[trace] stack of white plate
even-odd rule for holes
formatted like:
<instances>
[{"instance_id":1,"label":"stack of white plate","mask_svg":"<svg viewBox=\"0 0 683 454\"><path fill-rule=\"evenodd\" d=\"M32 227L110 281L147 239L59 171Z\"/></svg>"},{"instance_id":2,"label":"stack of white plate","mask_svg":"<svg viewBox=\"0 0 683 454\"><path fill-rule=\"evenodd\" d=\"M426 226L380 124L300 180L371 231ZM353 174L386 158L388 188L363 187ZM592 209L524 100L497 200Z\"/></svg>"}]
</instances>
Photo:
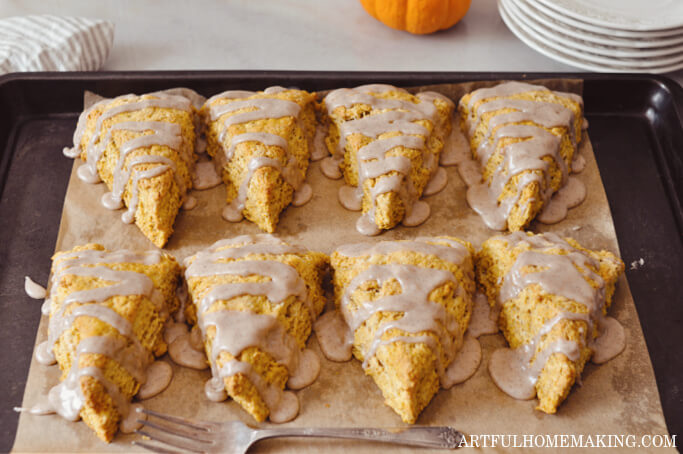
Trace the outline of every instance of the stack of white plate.
<instances>
[{"instance_id":1,"label":"stack of white plate","mask_svg":"<svg viewBox=\"0 0 683 454\"><path fill-rule=\"evenodd\" d=\"M683 68L683 0L497 0L501 16L508 27L518 38L537 51L560 62L592 71L664 73Z\"/></svg>"}]
</instances>

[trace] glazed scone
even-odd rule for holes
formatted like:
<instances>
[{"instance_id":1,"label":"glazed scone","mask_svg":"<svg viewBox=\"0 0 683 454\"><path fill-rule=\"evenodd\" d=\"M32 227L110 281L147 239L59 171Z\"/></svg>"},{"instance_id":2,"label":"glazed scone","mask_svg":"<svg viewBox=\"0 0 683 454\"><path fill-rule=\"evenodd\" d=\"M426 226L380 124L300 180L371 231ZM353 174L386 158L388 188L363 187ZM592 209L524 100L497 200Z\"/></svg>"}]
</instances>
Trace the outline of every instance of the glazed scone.
<instances>
[{"instance_id":1,"label":"glazed scone","mask_svg":"<svg viewBox=\"0 0 683 454\"><path fill-rule=\"evenodd\" d=\"M175 293L181 270L174 258L158 251L137 253L123 250L111 252L96 244L88 244L53 256L48 340L39 346L37 356L39 361L48 364L56 360L62 372L61 383L50 390L49 399L51 410L70 420L82 419L104 442L112 440L121 423L129 414L131 400L146 381L146 371L155 358L167 352L162 332L165 322L178 307Z\"/></svg>"},{"instance_id":2,"label":"glazed scone","mask_svg":"<svg viewBox=\"0 0 683 454\"><path fill-rule=\"evenodd\" d=\"M186 279L191 303L189 321L200 326L213 375L205 387L207 395L211 400L220 401L230 396L260 423L269 417L272 422L283 422L296 417L299 408L297 396L290 392L284 392L285 385L292 389L302 388L314 381L319 369L319 361L315 353L305 348L313 323L324 307L325 299L321 285L323 276L328 266L328 256L288 245L269 235L246 235L219 242L187 259Z\"/></svg>"},{"instance_id":3,"label":"glazed scone","mask_svg":"<svg viewBox=\"0 0 683 454\"><path fill-rule=\"evenodd\" d=\"M196 116L191 100L184 96L162 92L140 95L126 95L111 99L104 99L84 111L80 116L74 138L74 148L65 150L66 155L72 157L80 156L85 164L78 169L79 178L89 183L96 183L103 179L110 191L102 199L103 206L110 209L120 209L124 204L127 208L121 219L127 223L135 222L145 236L158 247L163 247L171 236L175 219L192 184L192 175L196 158L195 152Z\"/></svg>"},{"instance_id":4,"label":"glazed scone","mask_svg":"<svg viewBox=\"0 0 683 454\"><path fill-rule=\"evenodd\" d=\"M498 323L511 348L495 351L488 366L492 377L501 389L516 398L529 399L538 396L538 409L546 413L555 413L582 372L585 364L591 357L595 363L605 362L622 351L625 345L623 328L615 319L605 316L613 297L616 282L624 269L624 263L610 252L588 250L570 238L563 239L552 233L537 234L516 232L510 235L493 237L484 242L476 257L476 269L477 281L487 296L491 307L500 312Z\"/></svg>"},{"instance_id":5,"label":"glazed scone","mask_svg":"<svg viewBox=\"0 0 683 454\"><path fill-rule=\"evenodd\" d=\"M348 360L352 354L361 362L366 373L372 377L382 392L386 402L406 423L415 423L419 415L442 386L446 388L469 377L470 373L460 380L454 377L459 371L452 370L453 362L462 346L472 311L472 295L475 288L472 253L470 244L451 237L435 237L412 240L353 244L340 247L331 256L337 310L325 314L316 325L316 333L323 352L332 360ZM341 349L335 354L335 341Z\"/></svg>"},{"instance_id":6,"label":"glazed scone","mask_svg":"<svg viewBox=\"0 0 683 454\"><path fill-rule=\"evenodd\" d=\"M375 235L400 223L411 226L418 225L428 217L430 210L428 205L419 198L439 191L447 182L445 170L439 167L440 155L450 131L454 104L446 97L430 91L414 95L394 86L377 84L334 90L324 98L322 105L328 129L326 143L331 156L324 160L321 167L327 177L338 178L343 174L347 186L341 188L339 198L342 205L351 210L363 210L356 227L362 234Z\"/></svg>"},{"instance_id":7,"label":"glazed scone","mask_svg":"<svg viewBox=\"0 0 683 454\"><path fill-rule=\"evenodd\" d=\"M562 188L574 188L578 194L568 205L580 203L586 189L578 189L579 181L575 180L568 184L578 145L582 137L583 115L583 103L580 96L569 93L554 92L545 87L518 82L508 82L493 87L476 90L463 96L459 103L461 127L468 137L473 159L480 164L481 176L468 190L468 202L482 217L489 227L498 230L520 231L527 227L532 220L548 206L552 196ZM546 214L546 222L560 221L555 218L563 214L552 215L549 210Z\"/></svg>"},{"instance_id":8,"label":"glazed scone","mask_svg":"<svg viewBox=\"0 0 683 454\"><path fill-rule=\"evenodd\" d=\"M244 216L264 231L271 233L275 231L281 212L291 203L297 206L305 203L311 198L311 187L304 182L311 154L310 146L316 129L315 108L316 95L300 90L271 87L262 92L228 91L212 97L206 102L201 111L210 154L227 187L227 206L223 215L225 219L236 223Z\"/></svg>"}]
</instances>

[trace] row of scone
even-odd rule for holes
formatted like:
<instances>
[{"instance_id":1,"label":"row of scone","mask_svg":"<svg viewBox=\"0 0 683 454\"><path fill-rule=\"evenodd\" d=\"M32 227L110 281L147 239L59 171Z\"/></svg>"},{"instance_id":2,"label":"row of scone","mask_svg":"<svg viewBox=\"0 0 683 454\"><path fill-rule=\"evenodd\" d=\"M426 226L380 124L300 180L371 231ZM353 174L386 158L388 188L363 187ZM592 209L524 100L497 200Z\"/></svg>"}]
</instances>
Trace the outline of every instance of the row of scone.
<instances>
[{"instance_id":1,"label":"row of scone","mask_svg":"<svg viewBox=\"0 0 683 454\"><path fill-rule=\"evenodd\" d=\"M333 361L347 361L353 354L380 388L387 404L407 423L414 423L438 390L466 380L478 369L482 353L476 336L501 330L512 348L495 351L489 364L490 376L501 389L516 398L530 399L538 395L538 410L554 414L590 359L600 364L623 351L624 330L616 320L606 316L623 263L610 252L587 250L571 239L549 234L516 233L489 238L475 254L470 243L447 236L343 245L329 256L290 245L270 235L241 236L220 241L184 260L185 293L181 277L183 270L172 256L158 251L138 253L127 251L110 252L92 244L54 255L51 288L45 307L50 317L47 341L39 346L36 357L45 364L57 361L62 371L61 382L49 392L48 402L28 410L35 414L54 412L73 420L81 418L104 440L110 442L117 430L134 430L130 401L136 396L141 399L162 391L172 378L169 364L154 359L167 352L179 364L200 369L211 366L212 378L204 385L207 397L218 402L230 396L258 421L284 422L296 417L299 409L298 397L284 388L301 389L316 380L320 366L317 355L305 347L313 329L324 354ZM325 306L323 279L331 263L336 306L319 318ZM477 283L487 298L474 296ZM194 326L190 332L183 320Z\"/></svg>"},{"instance_id":2,"label":"row of scone","mask_svg":"<svg viewBox=\"0 0 683 454\"><path fill-rule=\"evenodd\" d=\"M66 155L86 161L77 173L82 180L93 183L103 180L110 190L101 201L108 209L126 208L122 221L135 224L157 247L163 247L173 232L173 224L181 207L191 209L196 202L187 192L225 182L228 202L222 217L236 223L245 217L267 232L274 232L282 212L288 205L302 205L311 198L313 189L305 181L310 160L325 158L320 167L326 176L346 180L339 192L339 202L347 209L362 211L356 229L370 236L400 224L417 226L429 216L430 206L419 198L441 191L447 182L447 173L439 165L459 164L461 174L470 187L467 200L492 229L522 231L540 212L547 221L561 220L568 206L578 204L586 193L579 181L570 179L569 172L577 170L577 149L584 123L581 97L519 82L510 82L466 94L460 101L461 127L470 140L471 156L459 156L445 146L452 129L453 101L433 91L413 94L396 87L378 84L331 91L318 105L315 93L273 86L262 92L231 90L206 100L190 89L175 89L138 96L128 95L97 102L81 114L74 137L74 148L65 150ZM324 144L316 142L317 116L327 132ZM200 157L205 144L214 166ZM562 197L550 198L564 187Z\"/></svg>"}]
</instances>

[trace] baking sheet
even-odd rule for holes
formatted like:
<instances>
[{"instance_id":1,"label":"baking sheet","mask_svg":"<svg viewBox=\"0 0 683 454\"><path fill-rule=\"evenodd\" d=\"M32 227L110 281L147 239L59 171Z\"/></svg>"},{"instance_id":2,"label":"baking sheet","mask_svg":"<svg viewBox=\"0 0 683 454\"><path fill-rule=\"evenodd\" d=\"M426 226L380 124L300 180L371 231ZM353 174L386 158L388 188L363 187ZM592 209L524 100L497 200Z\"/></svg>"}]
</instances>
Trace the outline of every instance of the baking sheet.
<instances>
[{"instance_id":1,"label":"baking sheet","mask_svg":"<svg viewBox=\"0 0 683 454\"><path fill-rule=\"evenodd\" d=\"M621 355L602 366L587 365L583 375L583 385L575 387L556 415L547 415L533 410L536 401L516 401L498 390L489 377L486 367L491 351L506 344L500 335L482 336L483 360L475 376L463 384L439 392L417 421L425 425L450 425L469 435L492 434L572 434L576 435L623 434L667 434L652 369L635 308L626 279L621 277L611 312L624 326L627 333L627 348ZM321 356L321 374L314 384L298 393L301 404L299 417L285 426L301 427L314 426L399 427L404 425L396 414L383 404L381 393L355 360L345 363L330 362ZM345 210L336 201L337 190L344 183L322 177L318 163L312 163L307 179L314 189L313 200L302 207L289 207L283 214L276 234L289 242L328 253L340 244L368 240L354 230L358 213ZM67 191L56 250L63 250L88 242L98 242L109 248L149 249L154 247L134 225L123 224L120 220L121 211L112 212L103 208L99 201L107 188L102 184L93 186L80 182L74 171L82 162L76 160ZM570 211L566 220L551 226L533 223L533 231L552 231L575 238L587 247L608 249L618 254L618 246L607 201L590 143L585 140L580 151L587 160L586 169L578 176L588 187L587 201ZM455 167L448 167L449 183L441 193L425 198L433 210L430 218L418 228L399 227L381 235L377 240L410 238L418 235L453 235L469 240L476 246L493 234L467 205L464 185ZM135 449L129 442L139 436L118 434L113 444L105 445L82 423L70 423L56 416L40 417L22 413L20 417L14 451L98 451L127 452ZM235 225L220 218L226 191L222 185L211 190L193 192L199 203L194 210L181 212L176 221L176 231L165 249L180 259L222 238L248 233L259 233L258 228L247 220ZM173 364L175 375L171 385L163 394L143 402L150 409L196 419L223 420L239 419L250 424L255 423L235 402L211 403L203 396L203 382L211 376L209 371L194 371ZM320 452L341 452L345 450L409 452L414 450L378 444L308 440L268 440L257 445L253 452ZM31 365L23 405L34 405L58 380L58 368L39 365L34 360ZM485 82L424 87L437 90L456 100L466 91L496 82ZM551 88L580 92L580 81L547 81ZM47 318L42 318L36 342L46 339ZM308 344L319 353L316 341L313 337Z\"/></svg>"}]
</instances>

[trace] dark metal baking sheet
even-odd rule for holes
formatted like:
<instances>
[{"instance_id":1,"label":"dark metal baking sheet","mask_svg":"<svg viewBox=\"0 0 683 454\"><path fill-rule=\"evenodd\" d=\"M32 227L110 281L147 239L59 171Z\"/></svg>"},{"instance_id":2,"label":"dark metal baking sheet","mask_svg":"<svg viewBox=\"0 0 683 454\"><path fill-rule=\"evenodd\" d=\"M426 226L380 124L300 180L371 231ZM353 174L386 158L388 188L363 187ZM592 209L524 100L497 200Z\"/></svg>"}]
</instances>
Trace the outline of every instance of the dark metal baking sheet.
<instances>
[{"instance_id":1,"label":"dark metal baking sheet","mask_svg":"<svg viewBox=\"0 0 683 454\"><path fill-rule=\"evenodd\" d=\"M683 193L683 89L671 80L659 76L549 73L412 73L231 71L227 72L147 72L16 74L0 77L0 280L0 453L12 447L18 418L11 408L21 403L40 312L23 292L23 281L25 274L46 283L59 224L63 201L72 162L62 156L61 149L70 143L85 89L106 96L145 92L185 85L207 96L233 88L257 90L272 85L296 86L310 91L379 82L405 86L460 82L475 80L559 78L584 78L585 113L590 125L590 135L612 212L622 256L653 364L667 424L671 434L683 435L683 356L680 351L683 344ZM629 265L642 258L645 265L629 270Z\"/></svg>"}]
</instances>

